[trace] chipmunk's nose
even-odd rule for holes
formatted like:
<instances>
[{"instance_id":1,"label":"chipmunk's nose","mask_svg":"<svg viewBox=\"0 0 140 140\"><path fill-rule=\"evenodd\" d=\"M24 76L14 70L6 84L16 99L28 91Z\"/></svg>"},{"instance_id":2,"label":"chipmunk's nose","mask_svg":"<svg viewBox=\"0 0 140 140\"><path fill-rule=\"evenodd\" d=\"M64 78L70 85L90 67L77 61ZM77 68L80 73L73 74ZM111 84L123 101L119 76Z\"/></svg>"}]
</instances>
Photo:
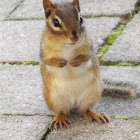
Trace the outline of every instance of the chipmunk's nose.
<instances>
[{"instance_id":1,"label":"chipmunk's nose","mask_svg":"<svg viewBox=\"0 0 140 140\"><path fill-rule=\"evenodd\" d=\"M72 31L72 37L70 37L71 41L74 42L78 41L77 31L76 33L76 31Z\"/></svg>"},{"instance_id":2,"label":"chipmunk's nose","mask_svg":"<svg viewBox=\"0 0 140 140\"><path fill-rule=\"evenodd\" d=\"M76 31L73 31L72 33L75 38L77 35Z\"/></svg>"}]
</instances>

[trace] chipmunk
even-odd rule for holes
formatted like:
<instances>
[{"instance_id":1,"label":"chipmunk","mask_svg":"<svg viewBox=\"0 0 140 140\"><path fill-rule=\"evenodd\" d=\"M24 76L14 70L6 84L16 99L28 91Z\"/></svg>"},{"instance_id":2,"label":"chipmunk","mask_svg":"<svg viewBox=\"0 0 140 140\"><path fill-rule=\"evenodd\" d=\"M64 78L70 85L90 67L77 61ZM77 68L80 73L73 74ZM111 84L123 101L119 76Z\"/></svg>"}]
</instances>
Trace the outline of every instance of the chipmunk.
<instances>
[{"instance_id":1,"label":"chipmunk","mask_svg":"<svg viewBox=\"0 0 140 140\"><path fill-rule=\"evenodd\" d=\"M99 100L102 93L115 92L114 88L109 88L105 87L100 77L99 62L95 53L94 48L86 32L83 19L80 14L79 0L74 0L70 3L71 2L57 3L53 3L49 0L43 0L43 4L45 13L46 26L44 31L42 37L40 52L40 68L43 81L43 95L50 110L52 110L56 114L56 118L50 125L52 129L54 128L56 129L65 127L68 128L70 123L66 116L71 110L76 108L79 111L84 115L90 120L95 120L98 124L109 122L109 117L103 113L99 114L91 111L91 109ZM126 95L133 94L132 91L128 91L127 93L125 89L117 89L118 93L125 91Z\"/></svg>"}]
</instances>

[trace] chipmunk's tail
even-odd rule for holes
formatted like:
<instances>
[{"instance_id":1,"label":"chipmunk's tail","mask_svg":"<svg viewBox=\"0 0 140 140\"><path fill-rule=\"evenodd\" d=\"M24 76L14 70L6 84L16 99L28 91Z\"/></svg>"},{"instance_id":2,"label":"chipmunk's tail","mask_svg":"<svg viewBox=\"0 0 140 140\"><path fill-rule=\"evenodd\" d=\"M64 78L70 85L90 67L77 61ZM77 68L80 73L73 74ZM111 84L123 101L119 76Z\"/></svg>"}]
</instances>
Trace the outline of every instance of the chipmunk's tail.
<instances>
[{"instance_id":1,"label":"chipmunk's tail","mask_svg":"<svg viewBox=\"0 0 140 140\"><path fill-rule=\"evenodd\" d=\"M135 98L136 97L136 93L130 88L126 87L118 86L105 85L102 95L107 96L117 97L122 98Z\"/></svg>"}]
</instances>

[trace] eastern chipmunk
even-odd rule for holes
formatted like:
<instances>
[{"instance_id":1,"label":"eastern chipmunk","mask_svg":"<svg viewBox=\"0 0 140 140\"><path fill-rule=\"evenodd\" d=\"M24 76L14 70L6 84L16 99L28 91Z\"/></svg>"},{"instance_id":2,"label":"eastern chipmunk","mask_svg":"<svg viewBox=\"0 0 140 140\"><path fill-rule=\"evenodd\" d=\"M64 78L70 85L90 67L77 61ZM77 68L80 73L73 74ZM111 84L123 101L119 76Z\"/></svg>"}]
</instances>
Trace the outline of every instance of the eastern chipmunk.
<instances>
[{"instance_id":1,"label":"eastern chipmunk","mask_svg":"<svg viewBox=\"0 0 140 140\"><path fill-rule=\"evenodd\" d=\"M59 4L54 4L49 0L43 0L43 4L45 13L46 26L42 36L41 48L40 51L40 66L43 82L43 94L49 109L56 113L56 118L51 124L51 128L57 129L58 127L63 128L64 125L67 129L70 122L66 117L70 110L75 109L75 108L86 116L90 120L96 120L96 122L100 124L102 122L104 123L109 122L109 118L103 113L99 114L95 113L90 110L99 100L103 90L107 93L107 88L104 89L104 85L100 77L99 67L99 63L97 58L93 47L87 35L84 25L83 19L80 14L79 0L73 0L71 3L67 2ZM108 90L111 91L111 88Z\"/></svg>"}]
</instances>

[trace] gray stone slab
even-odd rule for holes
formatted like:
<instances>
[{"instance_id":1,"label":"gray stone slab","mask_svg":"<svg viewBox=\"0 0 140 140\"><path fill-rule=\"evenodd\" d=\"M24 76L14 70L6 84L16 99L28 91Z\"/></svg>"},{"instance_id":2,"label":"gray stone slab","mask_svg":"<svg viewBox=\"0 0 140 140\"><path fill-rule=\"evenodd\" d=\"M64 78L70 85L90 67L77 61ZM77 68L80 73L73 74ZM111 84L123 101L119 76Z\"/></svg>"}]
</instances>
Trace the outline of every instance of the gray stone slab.
<instances>
[{"instance_id":1,"label":"gray stone slab","mask_svg":"<svg viewBox=\"0 0 140 140\"><path fill-rule=\"evenodd\" d=\"M111 16L117 16L124 15L128 13L135 8L134 7L134 6L137 1L138 0L128 0L130 1L122 0L113 1L111 0L82 0L80 1L81 7L81 14L85 16L89 15L98 16L104 15ZM12 14L10 18L40 18L44 17L42 2L41 0L37 1L33 0L25 0L21 6ZM51 0L54 2L59 2L56 0ZM71 2L73 0L66 0L64 1L69 1Z\"/></svg>"},{"instance_id":2,"label":"gray stone slab","mask_svg":"<svg viewBox=\"0 0 140 140\"><path fill-rule=\"evenodd\" d=\"M133 88L139 97L140 95L140 81L139 83L140 77L140 68L139 66L135 67L127 66L126 67L120 66L119 67L115 66L101 66L101 76L105 82L106 83L111 83L117 85L121 85L127 87L127 86L132 88L132 90Z\"/></svg>"},{"instance_id":3,"label":"gray stone slab","mask_svg":"<svg viewBox=\"0 0 140 140\"><path fill-rule=\"evenodd\" d=\"M0 140L40 140L43 136L47 130L49 126L49 124L51 120L49 117L43 116L10 116L5 116L1 115L0 118Z\"/></svg>"},{"instance_id":4,"label":"gray stone slab","mask_svg":"<svg viewBox=\"0 0 140 140\"><path fill-rule=\"evenodd\" d=\"M3 65L5 66L0 66L0 91L0 114L45 114L48 112L46 106L45 102L42 95L42 85L41 78L39 70L39 66L29 66L21 65L17 66Z\"/></svg>"},{"instance_id":5,"label":"gray stone slab","mask_svg":"<svg viewBox=\"0 0 140 140\"><path fill-rule=\"evenodd\" d=\"M22 65L16 66L6 65L2 65L4 66L0 66L0 88L0 114L43 114L52 115L52 111L51 113L47 108L44 100L42 96L42 92L41 85L42 84L39 70L39 66L28 66ZM140 98L132 99L133 100L127 99L127 100L116 98L106 97L102 97L99 103L93 110L97 112L105 112L111 116L140 116ZM121 84L125 86L131 87L136 91L139 96L140 92L140 85L139 81L140 77L140 68L138 67L107 67L103 66L105 67L101 67L101 75L103 79L109 83L115 84Z\"/></svg>"},{"instance_id":6,"label":"gray stone slab","mask_svg":"<svg viewBox=\"0 0 140 140\"><path fill-rule=\"evenodd\" d=\"M116 40L107 52L102 58L102 61L109 62L140 62L140 23L140 13L139 13L131 20L125 28L122 33Z\"/></svg>"},{"instance_id":7,"label":"gray stone slab","mask_svg":"<svg viewBox=\"0 0 140 140\"><path fill-rule=\"evenodd\" d=\"M81 2L81 14L85 16L91 15L96 16L119 16L124 15L128 13L130 13L130 11L132 11L135 7L135 3L139 0L116 0L118 1L112 0L83 0L79 1Z\"/></svg>"},{"instance_id":8,"label":"gray stone slab","mask_svg":"<svg viewBox=\"0 0 140 140\"><path fill-rule=\"evenodd\" d=\"M13 0L9 2L9 0L1 0L0 3L0 20L2 20L7 17L12 10L22 1L20 0Z\"/></svg>"},{"instance_id":9,"label":"gray stone slab","mask_svg":"<svg viewBox=\"0 0 140 140\"><path fill-rule=\"evenodd\" d=\"M0 62L5 61L38 61L39 59L39 52L41 36L44 27L44 23L45 22L36 20L37 21L31 20L33 21L4 21L0 23Z\"/></svg>"},{"instance_id":10,"label":"gray stone slab","mask_svg":"<svg viewBox=\"0 0 140 140\"><path fill-rule=\"evenodd\" d=\"M18 7L16 11L12 13L10 17L8 18L12 19L10 18L15 19L23 19L30 18L28 19L35 18L43 18L44 16L43 5L42 0L36 0L38 1L32 0L24 0L24 2L19 6L21 7Z\"/></svg>"},{"instance_id":11,"label":"gray stone slab","mask_svg":"<svg viewBox=\"0 0 140 140\"><path fill-rule=\"evenodd\" d=\"M121 99L109 97L102 97L99 103L95 109L93 109L94 111L101 112L105 112L111 116L140 116L140 85L139 81L140 77L140 67L121 67L111 66L105 67L107 66L102 66L101 69L101 77L102 77L104 82L113 85L118 85L127 87L131 87L137 94L137 98L135 99Z\"/></svg>"},{"instance_id":12,"label":"gray stone slab","mask_svg":"<svg viewBox=\"0 0 140 140\"><path fill-rule=\"evenodd\" d=\"M96 123L92 123L90 122L86 119L78 116L74 116L71 120L72 121L72 125L70 129L66 130L55 131L51 132L47 139L48 140L86 140L113 140L111 139L120 140L128 140L132 139L139 140L140 134L140 121L136 120L119 120L111 119L110 123L99 125Z\"/></svg>"},{"instance_id":13,"label":"gray stone slab","mask_svg":"<svg viewBox=\"0 0 140 140\"><path fill-rule=\"evenodd\" d=\"M43 20L31 20L27 21L4 21L0 23L0 62L11 61L39 61L39 53L40 43L42 31L45 25L45 21ZM116 18L102 17L103 18L85 19L87 28L87 31L91 37L92 40L95 47L97 48L102 45L105 39L108 35L117 25L120 20L120 18Z\"/></svg>"}]
</instances>

